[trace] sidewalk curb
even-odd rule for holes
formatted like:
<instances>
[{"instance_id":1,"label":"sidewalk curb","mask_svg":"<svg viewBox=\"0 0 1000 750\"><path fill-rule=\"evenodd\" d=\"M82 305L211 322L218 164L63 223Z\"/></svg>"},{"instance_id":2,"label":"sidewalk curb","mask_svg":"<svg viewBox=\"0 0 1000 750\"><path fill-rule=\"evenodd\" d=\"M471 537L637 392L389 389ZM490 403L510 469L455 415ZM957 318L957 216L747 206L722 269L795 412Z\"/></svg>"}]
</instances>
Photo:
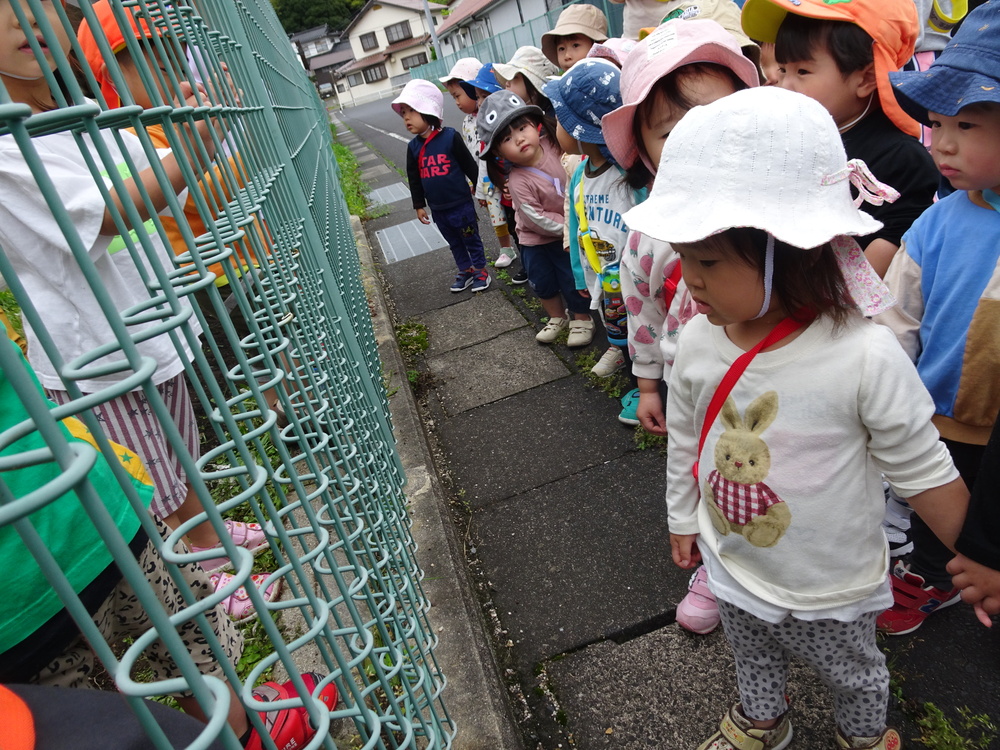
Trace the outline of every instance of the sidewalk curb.
<instances>
[{"instance_id":1,"label":"sidewalk curb","mask_svg":"<svg viewBox=\"0 0 1000 750\"><path fill-rule=\"evenodd\" d=\"M438 477L417 405L405 375L405 365L394 334L384 292L368 239L359 216L350 216L361 265L363 286L369 296L374 333L390 395L390 410L399 455L407 477L406 493L412 525L411 532L417 544L417 559L425 576L422 586L432 606L427 616L439 640L434 652L446 682L442 698L457 727L452 750L523 750L523 740L506 694L506 688L486 635L486 625L465 564L463 548L457 534Z\"/></svg>"}]
</instances>

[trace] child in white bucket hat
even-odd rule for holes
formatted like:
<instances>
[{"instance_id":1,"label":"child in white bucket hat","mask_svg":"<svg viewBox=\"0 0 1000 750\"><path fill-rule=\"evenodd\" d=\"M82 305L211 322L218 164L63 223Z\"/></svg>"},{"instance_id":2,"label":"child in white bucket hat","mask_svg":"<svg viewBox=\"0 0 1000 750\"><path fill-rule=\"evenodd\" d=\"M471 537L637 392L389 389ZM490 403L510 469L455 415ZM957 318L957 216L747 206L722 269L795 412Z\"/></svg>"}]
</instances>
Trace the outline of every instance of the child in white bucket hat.
<instances>
[{"instance_id":1,"label":"child in white bucket hat","mask_svg":"<svg viewBox=\"0 0 1000 750\"><path fill-rule=\"evenodd\" d=\"M461 135L451 127L442 127L443 95L439 88L428 80L409 81L391 104L392 109L403 118L404 126L415 137L408 143L406 168L413 206L421 223L430 224L427 208L431 209L433 220L449 246L458 270L449 291L457 294L471 287L474 292L483 291L489 287L491 281L478 228L478 218L467 180L475 185L479 178L478 162L466 146Z\"/></svg>"},{"instance_id":2,"label":"child in white bucket hat","mask_svg":"<svg viewBox=\"0 0 1000 750\"><path fill-rule=\"evenodd\" d=\"M793 738L785 692L789 655L796 654L836 688L836 740L838 748L901 748L898 732L885 726L890 677L875 639L875 618L892 600L887 574L887 543L880 527L884 506L880 470L949 546L955 542L969 495L931 421L935 405L891 332L864 317L886 309L893 301L853 240L879 226L851 199L852 184L869 203L895 198L895 192L874 180L862 162L847 161L834 121L820 104L802 95L766 86L737 93L686 113L667 139L650 198L624 216L630 227L672 244L681 259L684 280L701 313L682 331L668 391L667 507L673 560L685 569L703 559L735 659L740 698L700 750L755 746L767 750L786 748Z\"/></svg>"}]
</instances>

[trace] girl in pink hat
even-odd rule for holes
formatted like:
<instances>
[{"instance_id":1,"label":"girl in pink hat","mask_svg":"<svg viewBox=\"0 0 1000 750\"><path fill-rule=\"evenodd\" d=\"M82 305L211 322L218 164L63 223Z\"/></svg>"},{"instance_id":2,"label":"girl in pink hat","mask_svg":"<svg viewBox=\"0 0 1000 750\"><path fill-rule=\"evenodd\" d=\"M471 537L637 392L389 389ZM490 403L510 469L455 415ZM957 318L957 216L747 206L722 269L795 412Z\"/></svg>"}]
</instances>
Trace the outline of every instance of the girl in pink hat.
<instances>
[{"instance_id":1,"label":"girl in pink hat","mask_svg":"<svg viewBox=\"0 0 1000 750\"><path fill-rule=\"evenodd\" d=\"M624 60L621 86L623 106L603 117L602 126L608 148L623 168L631 187L638 189L651 185L667 136L684 114L694 106L707 104L740 89L758 85L759 74L755 64L743 56L739 41L713 20L670 20L636 45ZM677 339L682 328L697 312L681 277L677 256L669 244L632 230L621 258L621 285L628 315L628 350L639 392L635 413L640 424L653 435L666 436L664 390L673 362ZM714 598L707 587L704 570L699 568L692 577L688 593L677 607L677 622L689 631L703 634L713 631L720 621Z\"/></svg>"}]
</instances>

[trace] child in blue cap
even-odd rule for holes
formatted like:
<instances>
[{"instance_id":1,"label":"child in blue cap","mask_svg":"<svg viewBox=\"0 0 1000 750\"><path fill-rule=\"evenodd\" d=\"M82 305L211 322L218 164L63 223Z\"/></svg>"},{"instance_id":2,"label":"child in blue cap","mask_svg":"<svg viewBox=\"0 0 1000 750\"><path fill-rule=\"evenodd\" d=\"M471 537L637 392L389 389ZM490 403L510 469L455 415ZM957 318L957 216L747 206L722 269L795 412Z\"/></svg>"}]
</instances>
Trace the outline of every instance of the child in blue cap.
<instances>
[{"instance_id":1,"label":"child in blue cap","mask_svg":"<svg viewBox=\"0 0 1000 750\"><path fill-rule=\"evenodd\" d=\"M569 226L570 258L579 295L590 301L590 308L599 311L606 330L609 347L591 371L597 377L606 377L625 367L634 387L623 398L619 421L629 425L639 425L635 412L638 401L637 385L631 373L631 362L625 351L628 343L627 314L620 281L619 266L629 230L621 215L645 198L645 189L634 192L623 179L624 172L614 159L605 142L600 118L621 106L620 69L609 61L597 58L586 58L576 63L560 78L546 83L542 91L553 103L558 122L557 135L566 153L582 153L586 158L575 170L570 181L567 221Z\"/></svg>"},{"instance_id":2,"label":"child in blue cap","mask_svg":"<svg viewBox=\"0 0 1000 750\"><path fill-rule=\"evenodd\" d=\"M906 233L886 275L886 283L900 303L878 318L893 329L934 399L936 425L968 487L973 487L1000 403L996 373L1000 371L1000 208L1000 3L993 0L971 12L954 38L927 71L890 73L894 94L903 110L932 130L931 152L938 170L957 190L926 210ZM954 554L939 542L920 519L914 516L911 529L914 550L907 560L897 562L892 574L895 605L878 618L879 628L898 636L916 630L930 614L959 600L960 594L944 567Z\"/></svg>"}]
</instances>

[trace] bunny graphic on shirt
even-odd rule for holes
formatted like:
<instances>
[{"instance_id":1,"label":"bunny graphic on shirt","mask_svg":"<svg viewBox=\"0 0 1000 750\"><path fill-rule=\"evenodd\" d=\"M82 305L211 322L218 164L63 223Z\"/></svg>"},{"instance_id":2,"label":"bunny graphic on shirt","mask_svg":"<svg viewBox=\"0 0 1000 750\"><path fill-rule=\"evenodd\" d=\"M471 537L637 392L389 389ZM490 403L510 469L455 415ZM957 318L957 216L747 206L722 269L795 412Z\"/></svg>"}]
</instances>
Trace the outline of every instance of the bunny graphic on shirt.
<instances>
[{"instance_id":1,"label":"bunny graphic on shirt","mask_svg":"<svg viewBox=\"0 0 1000 750\"><path fill-rule=\"evenodd\" d=\"M725 429L716 442L714 457L716 469L711 472L704 486L704 495L714 526L720 534L727 535L731 532L740 534L751 544L758 547L771 547L778 543L791 521L791 515L787 505L763 481L769 472L771 461L768 446L760 436L773 422L778 412L778 397L776 391L770 391L754 399L747 407L742 418L732 397L727 398L720 412L720 418Z\"/></svg>"}]
</instances>

